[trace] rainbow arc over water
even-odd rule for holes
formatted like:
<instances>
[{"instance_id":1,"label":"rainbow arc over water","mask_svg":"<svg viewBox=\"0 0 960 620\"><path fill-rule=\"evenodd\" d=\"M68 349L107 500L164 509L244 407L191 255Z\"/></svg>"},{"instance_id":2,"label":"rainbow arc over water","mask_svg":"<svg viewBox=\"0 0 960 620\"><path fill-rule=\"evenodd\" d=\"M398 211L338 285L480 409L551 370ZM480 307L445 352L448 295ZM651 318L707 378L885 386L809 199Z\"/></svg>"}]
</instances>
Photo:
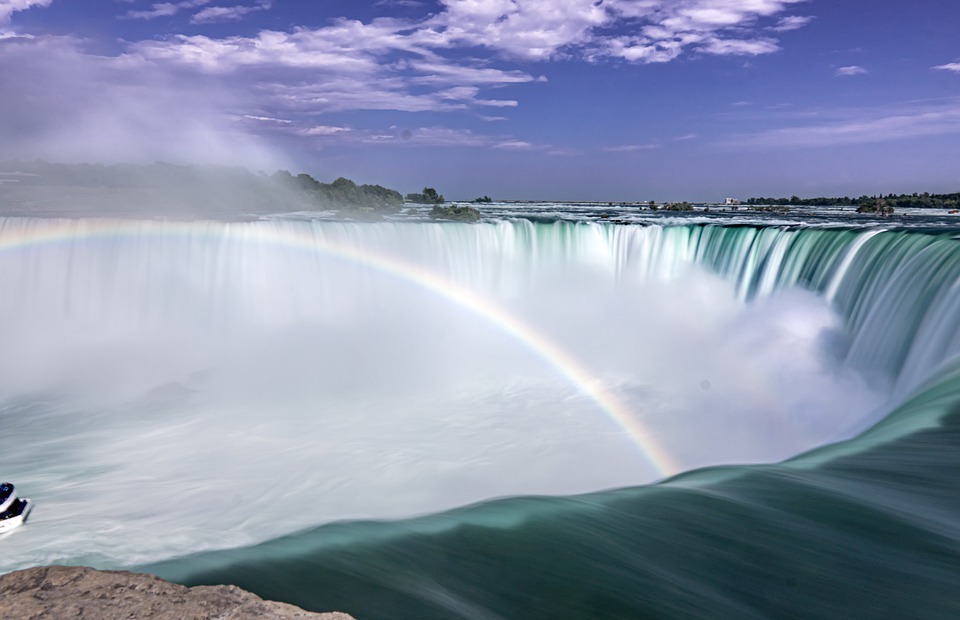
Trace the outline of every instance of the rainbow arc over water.
<instances>
[{"instance_id":1,"label":"rainbow arc over water","mask_svg":"<svg viewBox=\"0 0 960 620\"><path fill-rule=\"evenodd\" d=\"M660 478L683 471L680 466L627 404L612 393L576 358L531 326L510 313L492 300L427 269L399 258L323 237L311 223L303 222L270 222L271 226L260 226L255 222L167 221L147 221L116 219L69 220L71 225L65 227L65 220L30 220L30 226L0 227L0 252L8 252L23 248L62 243L93 242L100 240L115 240L136 235L183 236L256 242L325 255L360 265L420 287L490 323L531 352L590 400L629 436Z\"/></svg>"}]
</instances>

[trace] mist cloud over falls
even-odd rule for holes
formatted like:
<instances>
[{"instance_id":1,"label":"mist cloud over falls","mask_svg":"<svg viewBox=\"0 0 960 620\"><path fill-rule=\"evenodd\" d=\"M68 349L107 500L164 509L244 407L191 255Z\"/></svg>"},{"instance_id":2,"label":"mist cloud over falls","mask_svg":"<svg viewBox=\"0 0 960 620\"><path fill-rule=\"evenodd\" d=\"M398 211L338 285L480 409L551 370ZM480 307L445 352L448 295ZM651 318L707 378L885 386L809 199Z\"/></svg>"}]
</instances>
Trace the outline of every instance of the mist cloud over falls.
<instances>
[{"instance_id":1,"label":"mist cloud over falls","mask_svg":"<svg viewBox=\"0 0 960 620\"><path fill-rule=\"evenodd\" d=\"M0 299L4 346L0 358L0 412L6 431L0 443L6 475L43 492L45 516L30 527L49 533L44 546L17 550L43 562L108 551L115 561L145 561L200 548L243 544L337 519L398 517L431 512L501 495L575 493L648 482L658 477L646 451L655 445L684 467L775 460L844 435L868 417L877 397L839 365L835 347L843 344L839 321L822 299L797 291L746 305L737 299L730 284L665 255L648 269L629 261L619 269L599 226L578 228L574 245L562 230L545 228L534 246L524 224L468 225L265 222L245 224L37 220L4 222L6 240L61 233L56 242L23 244L0 254L0 287L20 293ZM465 287L558 347L593 375L586 380L622 403L650 433L632 436L558 366L550 354L505 329L500 318L454 300L410 274L431 273L448 287ZM330 247L362 248L349 256ZM377 257L386 263L358 261L357 256Z\"/></svg>"},{"instance_id":2,"label":"mist cloud over falls","mask_svg":"<svg viewBox=\"0 0 960 620\"><path fill-rule=\"evenodd\" d=\"M242 107L231 90L222 88L215 80L188 80L165 68L134 66L119 58L94 55L83 49L85 42L71 37L40 37L14 36L0 39L0 87L5 95L0 102L0 133L5 137L0 147L0 157L26 159L40 158L65 162L151 162L157 160L177 162L234 164L275 169L286 160L258 139L242 131L229 111Z\"/></svg>"}]
</instances>

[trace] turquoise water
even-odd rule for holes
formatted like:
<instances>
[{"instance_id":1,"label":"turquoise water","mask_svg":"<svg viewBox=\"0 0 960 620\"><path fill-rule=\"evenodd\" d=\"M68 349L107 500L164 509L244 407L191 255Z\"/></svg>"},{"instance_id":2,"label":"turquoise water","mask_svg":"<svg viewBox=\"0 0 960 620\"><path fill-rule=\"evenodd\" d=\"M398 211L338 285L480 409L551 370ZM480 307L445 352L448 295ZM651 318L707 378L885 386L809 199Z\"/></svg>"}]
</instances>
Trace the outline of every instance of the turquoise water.
<instances>
[{"instance_id":1,"label":"turquoise water","mask_svg":"<svg viewBox=\"0 0 960 620\"><path fill-rule=\"evenodd\" d=\"M510 217L473 226L406 223L363 225L281 220L239 224L5 220L0 227L0 286L20 293L0 301L8 345L3 358L0 470L39 500L29 527L4 541L4 570L50 561L143 569L183 583L234 583L262 595L316 610L340 609L361 618L784 618L952 618L960 611L959 338L956 325L960 255L954 231L776 225L537 223ZM634 435L604 411L597 391L623 404L650 434ZM649 457L653 445L670 456L678 471L663 472ZM564 374L554 349L562 351L590 376ZM510 335L505 316L524 326ZM70 531L77 514L88 524Z\"/></svg>"}]
</instances>

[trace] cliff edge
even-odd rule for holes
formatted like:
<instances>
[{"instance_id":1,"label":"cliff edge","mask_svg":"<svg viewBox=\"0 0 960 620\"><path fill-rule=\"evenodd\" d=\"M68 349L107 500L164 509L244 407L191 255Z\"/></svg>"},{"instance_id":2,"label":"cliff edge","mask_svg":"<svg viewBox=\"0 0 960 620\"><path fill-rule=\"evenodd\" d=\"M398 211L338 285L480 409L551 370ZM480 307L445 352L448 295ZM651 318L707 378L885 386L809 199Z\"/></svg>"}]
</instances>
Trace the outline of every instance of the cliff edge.
<instances>
[{"instance_id":1,"label":"cliff edge","mask_svg":"<svg viewBox=\"0 0 960 620\"><path fill-rule=\"evenodd\" d=\"M24 620L56 618L95 618L99 620L141 619L162 620L232 620L277 619L354 620L345 613L313 613L285 603L266 601L235 586L198 586L190 588L165 581L153 575L118 571L101 571L85 567L47 566L27 569L0 575L0 620Z\"/></svg>"}]
</instances>

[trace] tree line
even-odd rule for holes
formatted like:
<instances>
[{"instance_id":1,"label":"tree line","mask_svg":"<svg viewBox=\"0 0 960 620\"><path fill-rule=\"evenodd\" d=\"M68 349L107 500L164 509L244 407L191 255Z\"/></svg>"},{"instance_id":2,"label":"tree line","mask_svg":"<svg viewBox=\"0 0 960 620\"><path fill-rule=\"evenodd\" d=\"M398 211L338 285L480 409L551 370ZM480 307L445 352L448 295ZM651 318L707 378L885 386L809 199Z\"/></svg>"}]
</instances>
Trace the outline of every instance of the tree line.
<instances>
[{"instance_id":1,"label":"tree line","mask_svg":"<svg viewBox=\"0 0 960 620\"><path fill-rule=\"evenodd\" d=\"M33 188L81 188L121 200L133 201L147 197L157 198L155 203L181 207L194 206L201 212L220 209L274 212L307 209L337 209L350 216L387 213L400 210L404 202L400 192L378 185L358 184L342 176L330 183L321 182L306 173L294 175L284 169L269 175L263 172L254 173L242 167L214 165L179 165L160 162L149 164L72 164L52 163L42 160L27 161L9 160L0 162L0 202L11 189L26 190Z\"/></svg>"},{"instance_id":2,"label":"tree line","mask_svg":"<svg viewBox=\"0 0 960 620\"><path fill-rule=\"evenodd\" d=\"M960 193L936 194L926 192L909 194L892 194L872 196L865 195L853 198L849 197L827 197L801 198L794 196L787 198L757 197L748 199L745 204L750 205L780 205L803 206L870 206L882 201L888 208L926 208L955 209L960 208Z\"/></svg>"},{"instance_id":3,"label":"tree line","mask_svg":"<svg viewBox=\"0 0 960 620\"><path fill-rule=\"evenodd\" d=\"M308 174L302 173L294 176L284 169L272 174L273 179L304 194L317 206L333 208L347 206L375 211L397 211L403 204L403 197L399 192L379 185L359 184L341 176L329 184L318 181Z\"/></svg>"}]
</instances>

